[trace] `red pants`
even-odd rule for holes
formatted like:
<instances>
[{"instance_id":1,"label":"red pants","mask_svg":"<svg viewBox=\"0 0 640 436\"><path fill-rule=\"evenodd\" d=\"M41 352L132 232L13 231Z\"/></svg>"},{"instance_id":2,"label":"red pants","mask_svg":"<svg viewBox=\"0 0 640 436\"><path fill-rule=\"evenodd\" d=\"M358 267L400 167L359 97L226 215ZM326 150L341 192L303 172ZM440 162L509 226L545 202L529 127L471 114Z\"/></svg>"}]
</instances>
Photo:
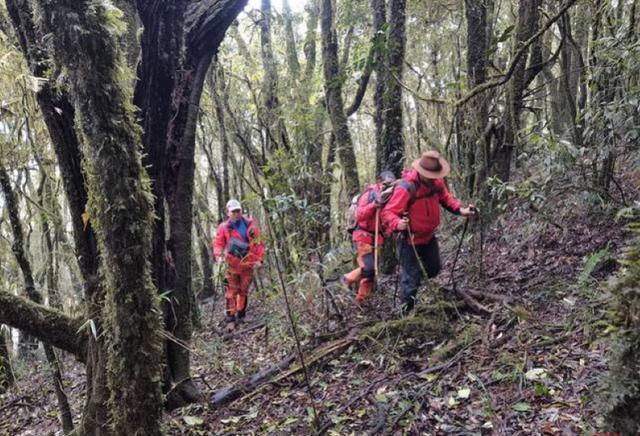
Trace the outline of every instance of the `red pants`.
<instances>
[{"instance_id":1,"label":"red pants","mask_svg":"<svg viewBox=\"0 0 640 436\"><path fill-rule=\"evenodd\" d=\"M227 282L226 297L226 313L228 318L234 317L237 311L241 317L243 316L247 306L249 288L251 284L253 273L253 269L246 269L232 270L231 268L226 271L225 278Z\"/></svg>"},{"instance_id":2,"label":"red pants","mask_svg":"<svg viewBox=\"0 0 640 436\"><path fill-rule=\"evenodd\" d=\"M374 246L360 242L356 242L358 268L345 275L346 282L350 286L359 281L359 289L355 300L357 304L362 303L371 293L373 289L375 275L374 256Z\"/></svg>"}]
</instances>

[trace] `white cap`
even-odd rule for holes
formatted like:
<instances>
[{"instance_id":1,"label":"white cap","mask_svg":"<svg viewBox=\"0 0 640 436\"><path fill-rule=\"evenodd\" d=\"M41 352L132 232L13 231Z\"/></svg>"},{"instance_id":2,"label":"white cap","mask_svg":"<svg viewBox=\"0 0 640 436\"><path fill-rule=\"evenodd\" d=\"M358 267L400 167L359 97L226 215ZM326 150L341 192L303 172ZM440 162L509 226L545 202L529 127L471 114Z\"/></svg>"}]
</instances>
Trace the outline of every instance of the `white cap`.
<instances>
[{"instance_id":1,"label":"white cap","mask_svg":"<svg viewBox=\"0 0 640 436\"><path fill-rule=\"evenodd\" d=\"M241 204L238 200L234 199L230 199L227 203L226 205L226 209L229 211L237 210L241 209Z\"/></svg>"}]
</instances>

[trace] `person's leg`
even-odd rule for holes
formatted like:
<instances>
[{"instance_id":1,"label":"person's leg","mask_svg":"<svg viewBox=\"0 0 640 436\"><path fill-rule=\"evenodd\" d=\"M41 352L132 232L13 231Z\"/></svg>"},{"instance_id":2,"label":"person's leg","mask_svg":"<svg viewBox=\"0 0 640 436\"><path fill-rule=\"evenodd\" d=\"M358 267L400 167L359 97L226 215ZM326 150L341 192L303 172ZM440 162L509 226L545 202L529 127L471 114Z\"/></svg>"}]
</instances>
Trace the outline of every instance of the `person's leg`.
<instances>
[{"instance_id":1,"label":"person's leg","mask_svg":"<svg viewBox=\"0 0 640 436\"><path fill-rule=\"evenodd\" d=\"M375 270L373 249L372 245L360 243L358 245L358 255L359 263L361 263L361 278L359 282L359 287L355 302L359 305L361 303L372 293L375 275Z\"/></svg>"},{"instance_id":2,"label":"person's leg","mask_svg":"<svg viewBox=\"0 0 640 436\"><path fill-rule=\"evenodd\" d=\"M424 267L429 278L433 278L437 276L441 269L441 262L438 242L435 235L430 242L424 245L417 246L420 258L423 263Z\"/></svg>"},{"instance_id":3,"label":"person's leg","mask_svg":"<svg viewBox=\"0 0 640 436\"><path fill-rule=\"evenodd\" d=\"M398 244L398 252L400 268L400 283L402 295L402 311L405 315L414 308L417 289L423 276L421 268L416 257L414 248L404 239L399 239Z\"/></svg>"},{"instance_id":4,"label":"person's leg","mask_svg":"<svg viewBox=\"0 0 640 436\"><path fill-rule=\"evenodd\" d=\"M243 271L239 274L239 287L237 296L236 300L237 316L237 320L243 320L246 314L246 310L248 303L248 294L249 290L252 280L253 272L250 268L249 270Z\"/></svg>"},{"instance_id":5,"label":"person's leg","mask_svg":"<svg viewBox=\"0 0 640 436\"><path fill-rule=\"evenodd\" d=\"M356 283L360 281L362 277L362 267L364 266L362 258L361 253L360 243L354 243L354 247L357 251L357 259L356 259L358 266L353 270L347 274L343 275L342 280L345 285L350 288Z\"/></svg>"},{"instance_id":6,"label":"person's leg","mask_svg":"<svg viewBox=\"0 0 640 436\"><path fill-rule=\"evenodd\" d=\"M236 301L239 288L240 284L238 275L230 270L227 270L226 275L227 286L226 293L226 315L225 319L228 329L232 327L233 323L235 323L236 305Z\"/></svg>"}]
</instances>

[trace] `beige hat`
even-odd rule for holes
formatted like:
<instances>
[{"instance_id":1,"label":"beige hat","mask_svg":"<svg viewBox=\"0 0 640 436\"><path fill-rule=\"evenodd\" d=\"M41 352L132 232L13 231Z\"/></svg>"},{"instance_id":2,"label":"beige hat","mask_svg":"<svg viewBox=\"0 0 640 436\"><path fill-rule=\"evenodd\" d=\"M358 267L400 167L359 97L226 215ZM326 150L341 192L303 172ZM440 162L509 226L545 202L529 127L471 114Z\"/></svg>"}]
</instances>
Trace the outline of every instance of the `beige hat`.
<instances>
[{"instance_id":1,"label":"beige hat","mask_svg":"<svg viewBox=\"0 0 640 436\"><path fill-rule=\"evenodd\" d=\"M439 152L435 150L429 150L421 154L420 158L416 160L412 163L412 167L422 176L429 179L445 178L450 172L450 164L442 157L441 157Z\"/></svg>"},{"instance_id":2,"label":"beige hat","mask_svg":"<svg viewBox=\"0 0 640 436\"><path fill-rule=\"evenodd\" d=\"M226 207L227 211L241 210L241 204L238 200L234 199L231 199L227 202Z\"/></svg>"}]
</instances>

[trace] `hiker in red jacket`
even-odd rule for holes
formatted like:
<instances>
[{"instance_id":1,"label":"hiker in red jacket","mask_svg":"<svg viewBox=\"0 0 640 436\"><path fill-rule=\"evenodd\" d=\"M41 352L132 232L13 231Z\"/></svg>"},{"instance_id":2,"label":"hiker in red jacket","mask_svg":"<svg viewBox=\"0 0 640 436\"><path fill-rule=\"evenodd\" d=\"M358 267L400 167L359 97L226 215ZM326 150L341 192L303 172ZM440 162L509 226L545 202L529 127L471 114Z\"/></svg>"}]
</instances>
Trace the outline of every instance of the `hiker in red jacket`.
<instances>
[{"instance_id":1,"label":"hiker in red jacket","mask_svg":"<svg viewBox=\"0 0 640 436\"><path fill-rule=\"evenodd\" d=\"M387 232L399 232L398 245L398 254L400 266L400 278L403 302L403 313L406 314L414 308L416 293L425 272L430 279L439 273L441 266L438 244L435 233L440 221L440 204L451 213L466 216L475 215L475 208L471 204L465 207L449 193L443 179L450 173L450 164L435 150L430 150L423 153L420 158L414 161L411 169L405 170L401 179L397 184L391 197L381 213L383 223Z\"/></svg>"},{"instance_id":2,"label":"hiker in red jacket","mask_svg":"<svg viewBox=\"0 0 640 436\"><path fill-rule=\"evenodd\" d=\"M216 262L221 263L226 261L228 267L225 276L227 286L226 293L226 330L233 330L237 322L241 322L245 317L248 300L248 293L254 270L261 266L265 251L264 245L261 240L260 230L254 220L242 215L241 206L239 200L231 199L226 206L228 219L219 225L216 232L216 237L213 244L213 255Z\"/></svg>"},{"instance_id":3,"label":"hiker in red jacket","mask_svg":"<svg viewBox=\"0 0 640 436\"><path fill-rule=\"evenodd\" d=\"M370 295L373 289L375 276L374 249L381 246L384 240L380 223L380 216L379 212L391 195L395 178L394 174L389 171L382 171L375 184L371 184L360 196L358 200L355 219L356 225L352 234L352 240L357 251L357 259L358 267L341 278L342 284L349 288L358 282L359 286L355 301L359 305ZM376 245L375 238L376 229L378 232Z\"/></svg>"}]
</instances>

